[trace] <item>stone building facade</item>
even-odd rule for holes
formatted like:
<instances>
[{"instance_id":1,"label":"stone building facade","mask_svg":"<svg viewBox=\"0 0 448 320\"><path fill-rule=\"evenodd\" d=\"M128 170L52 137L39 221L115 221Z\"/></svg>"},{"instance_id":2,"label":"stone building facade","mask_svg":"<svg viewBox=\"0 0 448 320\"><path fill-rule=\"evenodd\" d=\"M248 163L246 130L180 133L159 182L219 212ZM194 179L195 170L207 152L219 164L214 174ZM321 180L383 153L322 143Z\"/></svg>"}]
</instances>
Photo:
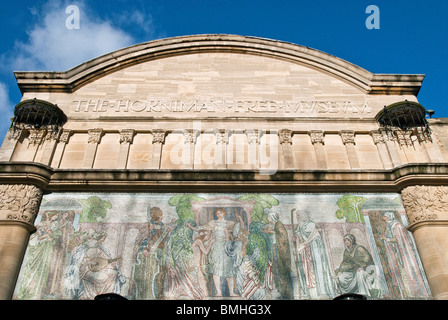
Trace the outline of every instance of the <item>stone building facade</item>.
<instances>
[{"instance_id":1,"label":"stone building facade","mask_svg":"<svg viewBox=\"0 0 448 320\"><path fill-rule=\"evenodd\" d=\"M374 74L329 54L286 42L231 35L197 35L152 41L107 54L64 72L16 72L17 83L24 95L0 150L0 299L90 299L96 295L112 291L133 299L219 298L233 295L246 299L328 299L347 292L360 293L374 299L448 299L448 264L447 207L448 201L447 128L445 119L428 119L428 111L416 100L424 75ZM352 248L366 249L371 261L357 271L345 270ZM211 241L204 238L201 270L192 269L199 231L208 230ZM98 269L84 267L85 259L96 260L106 253L107 264ZM225 242L217 232L219 207L225 211ZM236 263L226 250L229 243L240 249ZM164 231L164 239L152 243L151 235ZM314 233L305 230L312 218L316 220ZM230 269L229 274L210 271L219 267ZM144 273L140 269L153 254ZM264 236L267 245L255 244ZM173 285L173 272L180 283ZM189 231L188 239L178 240ZM187 247L178 250L177 242Z\"/></svg>"}]
</instances>

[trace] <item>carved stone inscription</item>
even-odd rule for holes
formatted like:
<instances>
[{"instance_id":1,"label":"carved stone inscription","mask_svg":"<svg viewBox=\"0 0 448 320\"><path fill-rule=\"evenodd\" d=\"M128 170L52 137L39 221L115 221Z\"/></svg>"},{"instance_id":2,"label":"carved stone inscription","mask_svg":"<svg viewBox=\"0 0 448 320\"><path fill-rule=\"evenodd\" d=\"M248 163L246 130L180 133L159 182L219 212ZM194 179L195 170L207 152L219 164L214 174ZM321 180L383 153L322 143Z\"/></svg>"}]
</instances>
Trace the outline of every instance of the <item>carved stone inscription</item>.
<instances>
[{"instance_id":1,"label":"carved stone inscription","mask_svg":"<svg viewBox=\"0 0 448 320\"><path fill-rule=\"evenodd\" d=\"M101 113L107 113L108 115L128 113L173 114L196 114L200 113L207 114L213 113L226 114L280 114L301 115L330 114L351 115L370 114L372 111L367 101L365 102L355 103L351 101L321 101L315 100L309 101L261 101L233 100L209 100L205 101L197 100L186 101L180 100L74 100L72 110L76 113L84 113L88 112Z\"/></svg>"}]
</instances>

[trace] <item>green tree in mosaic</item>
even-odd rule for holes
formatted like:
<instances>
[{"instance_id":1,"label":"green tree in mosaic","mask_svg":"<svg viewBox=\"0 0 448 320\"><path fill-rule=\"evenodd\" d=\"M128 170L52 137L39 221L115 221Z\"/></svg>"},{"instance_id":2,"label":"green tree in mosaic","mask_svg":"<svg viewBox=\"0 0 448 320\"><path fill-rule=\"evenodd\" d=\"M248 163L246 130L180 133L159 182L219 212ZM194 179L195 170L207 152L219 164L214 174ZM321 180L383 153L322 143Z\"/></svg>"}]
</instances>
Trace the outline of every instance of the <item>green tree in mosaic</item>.
<instances>
[{"instance_id":1,"label":"green tree in mosaic","mask_svg":"<svg viewBox=\"0 0 448 320\"><path fill-rule=\"evenodd\" d=\"M83 210L81 214L80 222L95 223L100 221L106 217L108 210L112 208L112 204L107 200L103 200L96 196L92 196L87 199L79 200L83 205Z\"/></svg>"},{"instance_id":2,"label":"green tree in mosaic","mask_svg":"<svg viewBox=\"0 0 448 320\"><path fill-rule=\"evenodd\" d=\"M273 207L279 205L279 200L274 197L268 194L246 194L238 198L238 200L243 201L254 201L254 206L253 210L251 214L251 221L254 222L268 223L267 215L264 211Z\"/></svg>"},{"instance_id":3,"label":"green tree in mosaic","mask_svg":"<svg viewBox=\"0 0 448 320\"><path fill-rule=\"evenodd\" d=\"M179 194L169 198L171 199L167 202L171 206L176 207L176 211L180 220L185 221L189 220L193 220L194 222L194 212L192 209L191 201L197 202L205 200L205 199L196 195L192 194Z\"/></svg>"},{"instance_id":4,"label":"green tree in mosaic","mask_svg":"<svg viewBox=\"0 0 448 320\"><path fill-rule=\"evenodd\" d=\"M361 210L361 208L365 201L367 201L367 198L361 196L349 195L343 195L337 202L338 207L339 205L339 210L336 211L336 217L339 219L344 219L345 217L346 222L350 223L359 222L365 222Z\"/></svg>"}]
</instances>

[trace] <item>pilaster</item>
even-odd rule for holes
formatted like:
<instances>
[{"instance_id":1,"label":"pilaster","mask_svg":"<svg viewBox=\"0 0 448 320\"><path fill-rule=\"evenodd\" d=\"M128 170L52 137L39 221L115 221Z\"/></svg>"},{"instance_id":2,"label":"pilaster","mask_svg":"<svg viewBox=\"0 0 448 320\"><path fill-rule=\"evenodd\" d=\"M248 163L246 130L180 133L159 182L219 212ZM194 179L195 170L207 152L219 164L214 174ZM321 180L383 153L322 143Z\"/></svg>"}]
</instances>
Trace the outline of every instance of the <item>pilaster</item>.
<instances>
[{"instance_id":1,"label":"pilaster","mask_svg":"<svg viewBox=\"0 0 448 320\"><path fill-rule=\"evenodd\" d=\"M117 167L120 169L126 169L129 156L130 147L133 142L133 141L135 134L135 130L131 129L125 129L120 131L120 148L119 155L117 161Z\"/></svg>"},{"instance_id":2,"label":"pilaster","mask_svg":"<svg viewBox=\"0 0 448 320\"><path fill-rule=\"evenodd\" d=\"M162 147L165 142L166 134L166 130L160 129L156 129L152 131L153 137L152 144L153 142L153 151L149 169L160 169L162 152Z\"/></svg>"},{"instance_id":3,"label":"pilaster","mask_svg":"<svg viewBox=\"0 0 448 320\"><path fill-rule=\"evenodd\" d=\"M279 142L281 147L280 166L281 168L288 169L293 169L294 167L294 162L292 148L292 140L293 132L287 129L283 129L279 131Z\"/></svg>"},{"instance_id":4,"label":"pilaster","mask_svg":"<svg viewBox=\"0 0 448 320\"><path fill-rule=\"evenodd\" d=\"M339 132L340 135L343 143L345 145L348 156L349 161L352 169L358 169L361 167L360 166L357 153L355 147L355 132L351 130L344 130Z\"/></svg>"},{"instance_id":5,"label":"pilaster","mask_svg":"<svg viewBox=\"0 0 448 320\"><path fill-rule=\"evenodd\" d=\"M93 168L94 163L98 146L104 133L103 129L93 129L88 131L88 145L83 164L84 169L85 168Z\"/></svg>"},{"instance_id":6,"label":"pilaster","mask_svg":"<svg viewBox=\"0 0 448 320\"><path fill-rule=\"evenodd\" d=\"M318 169L327 169L327 164L324 147L324 132L319 130L312 130L308 132L310 136L311 142L314 146L315 150Z\"/></svg>"}]
</instances>

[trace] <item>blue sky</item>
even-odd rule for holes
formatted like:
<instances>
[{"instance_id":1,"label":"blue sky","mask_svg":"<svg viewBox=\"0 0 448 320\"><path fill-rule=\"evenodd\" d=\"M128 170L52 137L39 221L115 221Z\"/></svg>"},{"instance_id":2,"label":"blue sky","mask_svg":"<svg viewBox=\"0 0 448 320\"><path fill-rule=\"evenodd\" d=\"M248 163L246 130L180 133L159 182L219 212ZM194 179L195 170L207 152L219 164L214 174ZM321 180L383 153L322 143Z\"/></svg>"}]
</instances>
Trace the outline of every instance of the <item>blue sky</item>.
<instances>
[{"instance_id":1,"label":"blue sky","mask_svg":"<svg viewBox=\"0 0 448 320\"><path fill-rule=\"evenodd\" d=\"M443 97L448 90L448 63L448 1L444 0L346 0L342 1L320 0L271 1L175 0L146 1L142 0L85 0L81 1L69 0L15 0L17 1L2 1L0 15L2 39L0 44L0 137L4 137L16 104L20 101L21 95L16 83L13 71L65 71L83 62L112 51L131 45L156 39L183 35L216 33L246 35L286 41L323 51L346 60L374 73L426 74L418 99L425 108L436 110L435 117L448 117L448 108ZM69 29L65 26L68 15L65 10L70 4L80 7L80 29ZM371 15L365 11L370 4L379 7L380 29L370 29L366 28L366 19Z\"/></svg>"}]
</instances>

